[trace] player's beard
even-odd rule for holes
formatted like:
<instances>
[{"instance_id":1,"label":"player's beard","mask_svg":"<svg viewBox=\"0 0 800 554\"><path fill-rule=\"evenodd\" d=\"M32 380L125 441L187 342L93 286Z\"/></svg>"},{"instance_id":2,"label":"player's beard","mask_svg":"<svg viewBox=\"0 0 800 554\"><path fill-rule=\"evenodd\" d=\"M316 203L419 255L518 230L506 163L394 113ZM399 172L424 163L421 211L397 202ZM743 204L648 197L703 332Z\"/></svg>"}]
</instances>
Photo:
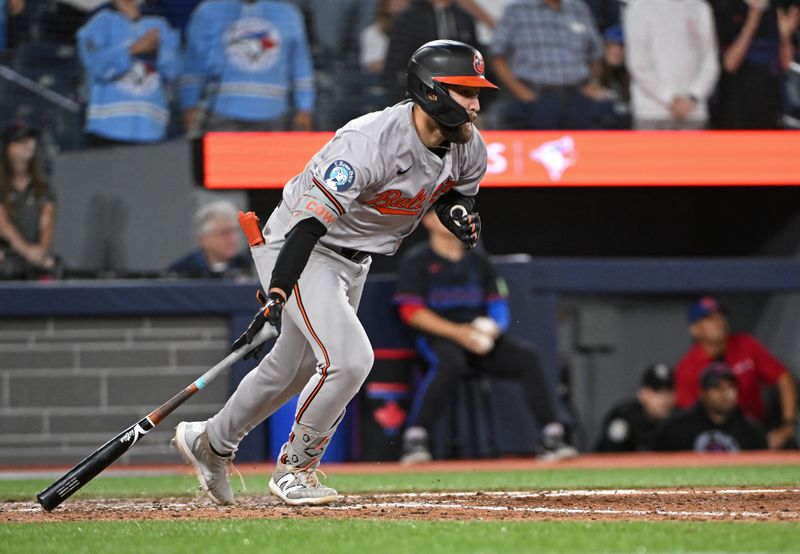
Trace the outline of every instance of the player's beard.
<instances>
[{"instance_id":1,"label":"player's beard","mask_svg":"<svg viewBox=\"0 0 800 554\"><path fill-rule=\"evenodd\" d=\"M457 127L450 127L440 126L445 139L451 143L458 144L465 144L469 142L472 136L473 130L473 125L472 120Z\"/></svg>"}]
</instances>

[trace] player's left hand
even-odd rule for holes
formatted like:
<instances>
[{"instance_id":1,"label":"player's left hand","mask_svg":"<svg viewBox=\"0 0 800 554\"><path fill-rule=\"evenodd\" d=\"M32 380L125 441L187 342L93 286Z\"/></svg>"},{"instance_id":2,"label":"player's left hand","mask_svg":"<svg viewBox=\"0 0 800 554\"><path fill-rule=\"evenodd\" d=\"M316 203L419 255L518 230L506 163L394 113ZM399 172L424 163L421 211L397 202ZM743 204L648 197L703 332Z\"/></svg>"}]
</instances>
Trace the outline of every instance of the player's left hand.
<instances>
[{"instance_id":1,"label":"player's left hand","mask_svg":"<svg viewBox=\"0 0 800 554\"><path fill-rule=\"evenodd\" d=\"M276 292L271 292L265 297L260 289L257 293L258 300L262 303L262 307L257 313L245 332L233 343L232 350L236 350L252 342L254 338L263 327L267 323L277 328L279 323L284 303L285 302L282 296ZM243 359L254 357L260 357L260 352L263 345L258 345L245 355Z\"/></svg>"}]
</instances>

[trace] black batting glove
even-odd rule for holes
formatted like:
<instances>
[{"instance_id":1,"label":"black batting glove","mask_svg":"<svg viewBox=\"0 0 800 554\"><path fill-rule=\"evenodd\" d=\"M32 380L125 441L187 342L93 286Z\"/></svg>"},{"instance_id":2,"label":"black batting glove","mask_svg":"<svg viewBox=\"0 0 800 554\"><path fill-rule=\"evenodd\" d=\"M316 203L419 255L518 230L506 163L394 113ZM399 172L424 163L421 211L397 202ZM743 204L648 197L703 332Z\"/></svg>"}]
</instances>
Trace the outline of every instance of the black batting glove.
<instances>
[{"instance_id":1,"label":"black batting glove","mask_svg":"<svg viewBox=\"0 0 800 554\"><path fill-rule=\"evenodd\" d=\"M476 247L481 227L480 215L476 212L467 212L466 208L458 204L452 206L448 209L444 218L442 212L437 212L444 225L460 240L465 244L466 248L470 249Z\"/></svg>"},{"instance_id":2,"label":"black batting glove","mask_svg":"<svg viewBox=\"0 0 800 554\"><path fill-rule=\"evenodd\" d=\"M263 292L259 289L256 296L263 307L258 311L253 320L246 330L232 345L232 350L236 350L243 346L252 342L255 336L264 326L267 323L277 328L279 324L284 303L282 296L276 292L272 292L265 296ZM263 344L258 346L246 354L243 359L247 359L253 357L259 357Z\"/></svg>"}]
</instances>

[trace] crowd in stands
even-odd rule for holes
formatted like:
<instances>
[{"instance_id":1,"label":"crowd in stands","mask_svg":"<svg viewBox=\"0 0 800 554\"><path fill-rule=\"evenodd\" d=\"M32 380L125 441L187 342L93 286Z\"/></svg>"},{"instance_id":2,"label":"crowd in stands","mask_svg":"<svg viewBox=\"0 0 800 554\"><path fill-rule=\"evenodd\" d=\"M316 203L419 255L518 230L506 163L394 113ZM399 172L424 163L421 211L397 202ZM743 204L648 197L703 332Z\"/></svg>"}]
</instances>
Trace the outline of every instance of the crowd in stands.
<instances>
[{"instance_id":1,"label":"crowd in stands","mask_svg":"<svg viewBox=\"0 0 800 554\"><path fill-rule=\"evenodd\" d=\"M666 363L656 363L644 371L636 399L624 400L612 408L604 418L600 438L594 449L601 452L646 451L652 450L712 452L735 452L746 450L797 448L797 384L789 370L754 337L745 333L730 333L725 308L713 297L705 296L693 303L688 314L689 332L693 340L692 348L679 360L674 372Z\"/></svg>"},{"instance_id":2,"label":"crowd in stands","mask_svg":"<svg viewBox=\"0 0 800 554\"><path fill-rule=\"evenodd\" d=\"M405 66L411 54L421 43L438 38L454 38L484 50L490 79L499 81L503 92L482 97L485 127L507 129L615 129L778 128L792 124L797 95L786 89L787 75L796 57L800 6L794 0L435 0L146 0L0 0L0 52L16 71L85 105L85 144L147 143L212 129L301 130L333 130L355 116L403 99ZM13 95L14 87L0 87L0 95ZM11 108L0 114L7 119L18 115ZM69 68L80 75L62 79ZM45 53L49 45L63 58Z\"/></svg>"}]
</instances>

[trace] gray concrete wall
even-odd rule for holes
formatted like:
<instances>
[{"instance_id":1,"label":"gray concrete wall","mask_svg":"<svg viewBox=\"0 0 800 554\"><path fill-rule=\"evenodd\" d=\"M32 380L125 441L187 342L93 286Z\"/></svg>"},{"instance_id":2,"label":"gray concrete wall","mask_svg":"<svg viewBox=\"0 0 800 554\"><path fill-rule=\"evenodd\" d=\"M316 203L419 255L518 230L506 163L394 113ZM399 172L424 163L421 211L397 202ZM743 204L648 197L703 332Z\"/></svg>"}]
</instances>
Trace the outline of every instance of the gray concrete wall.
<instances>
[{"instance_id":1,"label":"gray concrete wall","mask_svg":"<svg viewBox=\"0 0 800 554\"><path fill-rule=\"evenodd\" d=\"M225 356L229 350L228 317L140 317L136 318L41 318L16 320L0 319L0 465L70 465L76 463L113 436L145 415L186 386ZM167 418L117 463L170 463L180 459L169 445L173 427L183 419L205 419L219 410L227 398L229 378L224 374Z\"/></svg>"},{"instance_id":2,"label":"gray concrete wall","mask_svg":"<svg viewBox=\"0 0 800 554\"><path fill-rule=\"evenodd\" d=\"M209 192L195 186L192 180L190 143L183 140L151 146L129 146L95 150L62 153L54 160L52 180L58 203L55 250L72 269L146 272L162 270L173 260L196 247L192 229L192 217L197 208L213 199L228 199L241 209L247 209L246 195L241 192Z\"/></svg>"}]
</instances>

